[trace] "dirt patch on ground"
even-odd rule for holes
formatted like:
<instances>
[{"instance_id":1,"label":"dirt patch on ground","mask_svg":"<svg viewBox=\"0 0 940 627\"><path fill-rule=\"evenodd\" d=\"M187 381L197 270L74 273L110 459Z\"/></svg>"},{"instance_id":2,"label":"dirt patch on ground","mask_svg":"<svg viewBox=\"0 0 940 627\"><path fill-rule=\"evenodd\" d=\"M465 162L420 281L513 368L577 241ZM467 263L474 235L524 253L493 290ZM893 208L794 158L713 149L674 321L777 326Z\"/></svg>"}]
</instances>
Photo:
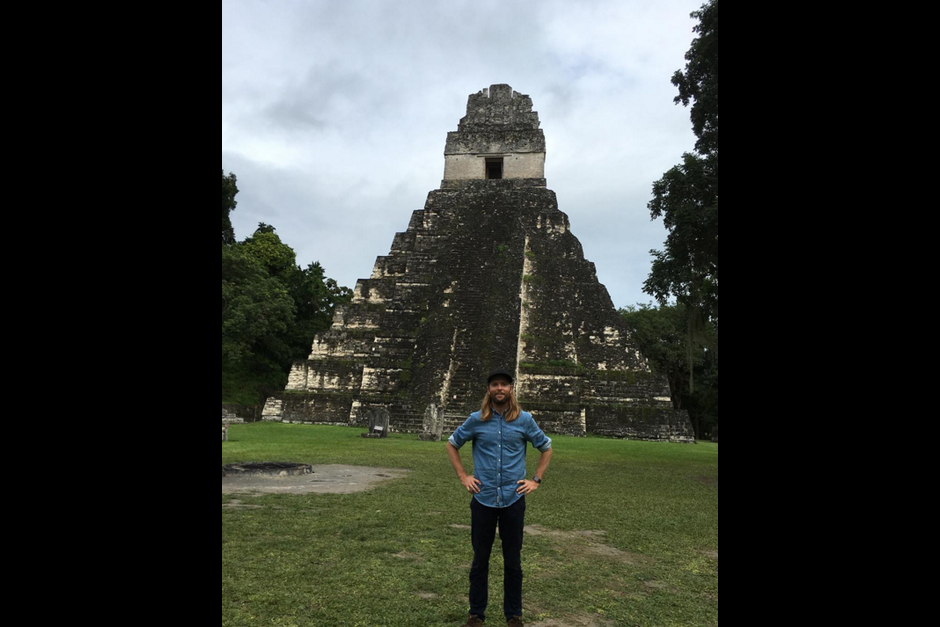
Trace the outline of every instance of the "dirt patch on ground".
<instances>
[{"instance_id":1,"label":"dirt patch on ground","mask_svg":"<svg viewBox=\"0 0 940 627\"><path fill-rule=\"evenodd\" d=\"M664 590L669 590L673 592L678 592L675 588L669 584L665 582L653 580L643 582L643 585L647 588L651 589Z\"/></svg>"},{"instance_id":2,"label":"dirt patch on ground","mask_svg":"<svg viewBox=\"0 0 940 627\"><path fill-rule=\"evenodd\" d=\"M705 551L704 554L708 557L717 561L718 559L718 550L713 550L715 551Z\"/></svg>"},{"instance_id":3,"label":"dirt patch on ground","mask_svg":"<svg viewBox=\"0 0 940 627\"><path fill-rule=\"evenodd\" d=\"M718 487L718 476L707 476L703 475L701 476L695 476L694 480L702 484L710 486Z\"/></svg>"},{"instance_id":4,"label":"dirt patch on ground","mask_svg":"<svg viewBox=\"0 0 940 627\"><path fill-rule=\"evenodd\" d=\"M464 529L468 530L471 529L471 525L459 524L452 524L448 525L452 528L459 529Z\"/></svg>"},{"instance_id":5,"label":"dirt patch on ground","mask_svg":"<svg viewBox=\"0 0 940 627\"><path fill-rule=\"evenodd\" d=\"M613 558L628 564L636 564L642 561L642 558L608 545L598 543L586 546L586 551L595 555Z\"/></svg>"},{"instance_id":6,"label":"dirt patch on ground","mask_svg":"<svg viewBox=\"0 0 940 627\"><path fill-rule=\"evenodd\" d=\"M321 493L351 493L369 490L393 479L405 476L409 471L405 469L399 469L331 464L325 465L313 465L313 474L293 476L276 476L258 475L230 476L222 478L222 494L242 493L249 494L298 494Z\"/></svg>"},{"instance_id":7,"label":"dirt patch on ground","mask_svg":"<svg viewBox=\"0 0 940 627\"><path fill-rule=\"evenodd\" d=\"M543 621L533 622L525 622L530 627L613 627L614 623L611 621L595 615L580 615L557 619L547 619Z\"/></svg>"},{"instance_id":8,"label":"dirt patch on ground","mask_svg":"<svg viewBox=\"0 0 940 627\"><path fill-rule=\"evenodd\" d=\"M538 536L546 536L563 544L568 551L577 550L591 555L611 558L626 564L638 564L650 561L646 557L624 551L610 545L599 542L598 538L606 537L606 532L602 530L586 530L564 531L548 529L539 525L527 525L524 530L527 534Z\"/></svg>"},{"instance_id":9,"label":"dirt patch on ground","mask_svg":"<svg viewBox=\"0 0 940 627\"><path fill-rule=\"evenodd\" d=\"M538 525L529 525L525 527L525 532L534 535L548 536L556 539L567 540L582 538L587 538L602 537L606 536L607 532L603 530L582 530L566 531L554 530Z\"/></svg>"},{"instance_id":10,"label":"dirt patch on ground","mask_svg":"<svg viewBox=\"0 0 940 627\"><path fill-rule=\"evenodd\" d=\"M233 499L228 502L223 504L222 503L222 508L245 509L256 509L261 508L264 506L252 504L248 504L244 503L237 499Z\"/></svg>"}]
</instances>

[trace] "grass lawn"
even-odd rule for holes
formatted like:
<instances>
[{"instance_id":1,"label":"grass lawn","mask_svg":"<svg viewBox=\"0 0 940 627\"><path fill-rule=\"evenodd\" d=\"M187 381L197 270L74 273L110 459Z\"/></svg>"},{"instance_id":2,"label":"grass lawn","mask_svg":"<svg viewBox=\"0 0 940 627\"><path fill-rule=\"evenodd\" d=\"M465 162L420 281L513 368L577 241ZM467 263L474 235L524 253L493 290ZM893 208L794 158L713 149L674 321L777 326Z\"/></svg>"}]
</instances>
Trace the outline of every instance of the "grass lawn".
<instances>
[{"instance_id":1,"label":"grass lawn","mask_svg":"<svg viewBox=\"0 0 940 627\"><path fill-rule=\"evenodd\" d=\"M329 626L458 627L466 620L469 566L471 562L469 493L461 486L447 458L443 442L421 442L409 433L378 440L361 439L362 428L256 423L229 427L229 442L222 442L222 464L247 461L291 461L318 464L336 463L411 469L408 475L367 492L344 494L222 496L222 626ZM553 620L555 625L640 626L718 626L718 444L675 444L552 435L554 455L543 486L527 497L526 532L523 551L525 624ZM502 626L502 560L497 537L490 566L490 601L486 624ZM539 452L529 447L528 476L534 471ZM470 444L461 450L465 468L471 469ZM236 499L248 507L225 507Z\"/></svg>"}]
</instances>

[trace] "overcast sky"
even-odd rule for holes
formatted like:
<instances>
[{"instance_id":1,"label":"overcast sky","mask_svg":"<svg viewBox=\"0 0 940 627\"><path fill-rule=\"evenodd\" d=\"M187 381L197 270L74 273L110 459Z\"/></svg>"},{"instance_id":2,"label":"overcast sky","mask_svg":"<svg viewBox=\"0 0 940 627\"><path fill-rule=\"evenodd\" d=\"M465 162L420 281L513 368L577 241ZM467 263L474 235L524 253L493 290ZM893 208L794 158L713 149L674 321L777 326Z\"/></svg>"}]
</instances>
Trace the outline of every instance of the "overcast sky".
<instances>
[{"instance_id":1,"label":"overcast sky","mask_svg":"<svg viewBox=\"0 0 940 627\"><path fill-rule=\"evenodd\" d=\"M690 15L704 0L400 0L222 0L222 170L236 173L239 191L232 219L238 240L249 236L260 221L274 226L283 241L295 249L300 266L319 260L328 276L349 287L370 275L376 256L387 255L395 233L406 230L412 211L423 208L428 192L441 186L445 137L466 113L467 96L502 82L531 97L546 138L546 177L584 250L617 308L652 299L641 291L651 265L650 248L661 249L666 234L660 221L649 220L650 185L694 147L688 109L672 102L677 90L670 82L694 36Z\"/></svg>"}]
</instances>

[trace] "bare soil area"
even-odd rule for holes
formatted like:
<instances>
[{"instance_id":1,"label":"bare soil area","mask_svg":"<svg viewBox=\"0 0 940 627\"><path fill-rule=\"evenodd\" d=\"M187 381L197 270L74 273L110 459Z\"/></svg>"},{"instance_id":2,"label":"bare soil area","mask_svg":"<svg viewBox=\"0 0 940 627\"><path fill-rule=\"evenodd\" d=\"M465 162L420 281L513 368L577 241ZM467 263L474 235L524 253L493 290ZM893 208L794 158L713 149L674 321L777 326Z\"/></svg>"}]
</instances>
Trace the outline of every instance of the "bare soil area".
<instances>
[{"instance_id":1,"label":"bare soil area","mask_svg":"<svg viewBox=\"0 0 940 627\"><path fill-rule=\"evenodd\" d=\"M646 557L621 550L599 541L607 534L602 530L587 530L565 531L555 530L537 525L528 525L523 529L526 534L549 537L565 546L570 554L583 554L593 556L608 557L627 564L638 564L650 561Z\"/></svg>"},{"instance_id":2,"label":"bare soil area","mask_svg":"<svg viewBox=\"0 0 940 627\"><path fill-rule=\"evenodd\" d=\"M404 477L409 471L405 469L400 469L332 464L312 465L313 474L293 476L248 475L222 477L222 494L298 494L321 493L351 493L369 490L397 478Z\"/></svg>"}]
</instances>

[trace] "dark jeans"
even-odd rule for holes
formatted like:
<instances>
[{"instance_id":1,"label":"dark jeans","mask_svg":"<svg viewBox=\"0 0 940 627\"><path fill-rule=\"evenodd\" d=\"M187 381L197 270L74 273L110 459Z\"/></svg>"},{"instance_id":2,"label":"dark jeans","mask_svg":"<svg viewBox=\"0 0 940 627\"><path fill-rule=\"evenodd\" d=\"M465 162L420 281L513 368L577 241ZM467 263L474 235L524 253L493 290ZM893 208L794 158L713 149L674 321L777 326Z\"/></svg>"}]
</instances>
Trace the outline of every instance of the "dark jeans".
<instances>
[{"instance_id":1,"label":"dark jeans","mask_svg":"<svg viewBox=\"0 0 940 627\"><path fill-rule=\"evenodd\" d=\"M484 621L488 597L488 577L490 556L498 524L504 562L504 614L507 620L513 616L522 616L522 584L521 551L523 536L525 505L525 497L521 497L513 504L505 508L493 508L482 505L475 498L471 499L471 516L472 526L471 535L474 557L470 572L469 613L478 615Z\"/></svg>"}]
</instances>

